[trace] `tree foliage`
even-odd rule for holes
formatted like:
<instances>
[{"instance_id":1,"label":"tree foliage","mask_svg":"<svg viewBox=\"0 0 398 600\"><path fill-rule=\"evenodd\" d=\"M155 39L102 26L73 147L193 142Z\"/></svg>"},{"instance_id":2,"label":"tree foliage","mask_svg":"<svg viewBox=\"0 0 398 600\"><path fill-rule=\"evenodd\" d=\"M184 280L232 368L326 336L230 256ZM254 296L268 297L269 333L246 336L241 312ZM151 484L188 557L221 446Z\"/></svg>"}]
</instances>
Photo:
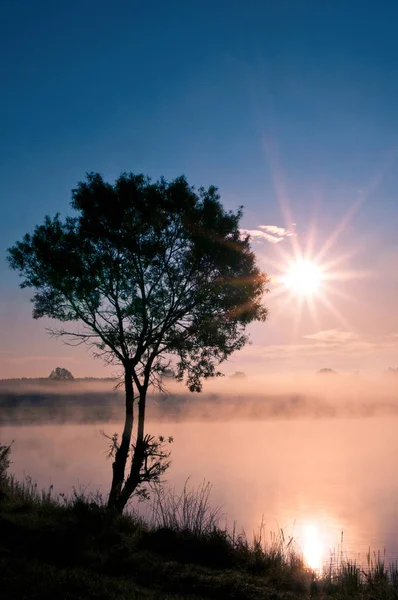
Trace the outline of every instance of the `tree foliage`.
<instances>
[{"instance_id":1,"label":"tree foliage","mask_svg":"<svg viewBox=\"0 0 398 600\"><path fill-rule=\"evenodd\" d=\"M193 189L183 176L169 182L162 178L153 183L144 175L122 174L112 186L98 174L92 173L72 191L72 207L76 214L62 221L59 215L49 217L9 250L9 264L22 275L22 286L35 289L32 299L34 318L47 317L73 325L53 330L54 335L66 336L71 344L88 344L95 355L124 367L126 395L126 425L113 465L118 474L116 478L124 480L124 467L128 452L132 454L132 469L124 487L134 491L141 482L140 470L144 462L144 428L146 393L150 384L161 385L162 375L172 366L177 380L184 380L191 391L200 391L203 378L220 375L217 366L247 342L246 326L254 320L266 320L267 312L262 299L268 280L258 267L247 236L242 236L239 227L243 209L234 212L224 210L215 187ZM135 445L131 449L131 432L135 404L138 403L138 424ZM119 480L117 494L122 493Z\"/></svg>"},{"instance_id":2,"label":"tree foliage","mask_svg":"<svg viewBox=\"0 0 398 600\"><path fill-rule=\"evenodd\" d=\"M49 376L49 379L59 381L69 381L74 380L74 378L72 374L69 370L65 368L58 367L52 371Z\"/></svg>"}]
</instances>

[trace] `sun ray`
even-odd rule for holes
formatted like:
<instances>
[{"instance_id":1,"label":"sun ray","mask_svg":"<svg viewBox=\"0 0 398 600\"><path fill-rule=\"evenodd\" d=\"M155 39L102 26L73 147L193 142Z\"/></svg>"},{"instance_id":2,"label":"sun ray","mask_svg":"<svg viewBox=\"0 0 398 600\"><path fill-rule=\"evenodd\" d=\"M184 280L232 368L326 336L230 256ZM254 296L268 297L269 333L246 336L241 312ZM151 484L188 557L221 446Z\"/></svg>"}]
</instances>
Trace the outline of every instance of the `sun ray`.
<instances>
[{"instance_id":1,"label":"sun ray","mask_svg":"<svg viewBox=\"0 0 398 600\"><path fill-rule=\"evenodd\" d=\"M357 303L358 299L348 293L331 286L327 284L325 284L324 288L326 292L323 292L329 296L335 296L341 299L349 302L353 302Z\"/></svg>"},{"instance_id":2,"label":"sun ray","mask_svg":"<svg viewBox=\"0 0 398 600\"><path fill-rule=\"evenodd\" d=\"M285 294L286 292L286 291L283 286L277 283L274 284L278 286L274 288L276 289L272 289L272 298L274 299L279 297ZM271 282L272 284L272 279Z\"/></svg>"},{"instance_id":3,"label":"sun ray","mask_svg":"<svg viewBox=\"0 0 398 600\"><path fill-rule=\"evenodd\" d=\"M335 297L352 304L355 304L358 308L361 307L365 310L368 310L369 308L365 301L362 300L356 296L331 286L327 286L325 292L330 297Z\"/></svg>"},{"instance_id":4,"label":"sun ray","mask_svg":"<svg viewBox=\"0 0 398 600\"><path fill-rule=\"evenodd\" d=\"M297 338L299 329L301 322L304 304L304 300L303 296L299 296L298 301L299 302L297 311L295 317L292 330L292 341L295 341Z\"/></svg>"},{"instance_id":5,"label":"sun ray","mask_svg":"<svg viewBox=\"0 0 398 600\"><path fill-rule=\"evenodd\" d=\"M319 316L316 306L315 299L311 296L308 300L308 305L311 316L317 328L320 329L320 325Z\"/></svg>"},{"instance_id":6,"label":"sun ray","mask_svg":"<svg viewBox=\"0 0 398 600\"><path fill-rule=\"evenodd\" d=\"M278 260L271 257L263 256L266 261L266 267L269 271L270 268L277 273L283 272L284 268L288 263L291 258L290 254L283 250L279 251L279 253L281 258ZM275 274L270 278L276 278L279 276Z\"/></svg>"},{"instance_id":7,"label":"sun ray","mask_svg":"<svg viewBox=\"0 0 398 600\"><path fill-rule=\"evenodd\" d=\"M339 265L346 263L357 255L364 250L360 248L356 248L338 255L334 258L326 262L322 262L325 271L330 271L335 268Z\"/></svg>"},{"instance_id":8,"label":"sun ray","mask_svg":"<svg viewBox=\"0 0 398 600\"><path fill-rule=\"evenodd\" d=\"M291 307L291 303L292 301L291 296L285 294L285 295L281 297L281 299L276 306L274 311L272 311L273 313L277 315L284 314L286 310L290 308ZM284 290L279 290L281 291L281 293L286 291Z\"/></svg>"},{"instance_id":9,"label":"sun ray","mask_svg":"<svg viewBox=\"0 0 398 600\"><path fill-rule=\"evenodd\" d=\"M309 261L313 260L312 259L316 238L316 225L315 220L313 220L309 229L307 245L304 256L305 260Z\"/></svg>"},{"instance_id":10,"label":"sun ray","mask_svg":"<svg viewBox=\"0 0 398 600\"><path fill-rule=\"evenodd\" d=\"M323 304L336 318L341 326L345 329L350 331L352 328L351 326L338 309L330 302L326 296L326 295L323 294L318 297Z\"/></svg>"},{"instance_id":11,"label":"sun ray","mask_svg":"<svg viewBox=\"0 0 398 600\"><path fill-rule=\"evenodd\" d=\"M274 187L285 225L286 229L290 229L295 226L290 205L284 183L283 174L275 144L271 144L270 140L263 138L263 147L267 161L269 164ZM300 256L300 251L299 244L296 235L292 235L289 239L295 256Z\"/></svg>"},{"instance_id":12,"label":"sun ray","mask_svg":"<svg viewBox=\"0 0 398 600\"><path fill-rule=\"evenodd\" d=\"M327 273L323 276L325 281L346 281L356 279L361 279L368 278L376 274L371 270L347 270L345 271L339 271Z\"/></svg>"},{"instance_id":13,"label":"sun ray","mask_svg":"<svg viewBox=\"0 0 398 600\"><path fill-rule=\"evenodd\" d=\"M348 225L362 204L364 200L363 198L359 198L347 212L333 233L328 238L315 259L320 262L325 255L329 252L334 245L341 234Z\"/></svg>"}]
</instances>

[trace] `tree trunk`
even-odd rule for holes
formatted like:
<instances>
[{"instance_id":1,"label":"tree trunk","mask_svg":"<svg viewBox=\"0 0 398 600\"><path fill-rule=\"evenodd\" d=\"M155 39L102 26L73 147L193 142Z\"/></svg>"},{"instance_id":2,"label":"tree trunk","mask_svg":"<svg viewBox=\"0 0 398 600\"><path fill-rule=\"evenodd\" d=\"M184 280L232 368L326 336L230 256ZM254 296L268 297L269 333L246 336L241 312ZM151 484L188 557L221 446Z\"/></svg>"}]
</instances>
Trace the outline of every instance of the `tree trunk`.
<instances>
[{"instance_id":1,"label":"tree trunk","mask_svg":"<svg viewBox=\"0 0 398 600\"><path fill-rule=\"evenodd\" d=\"M116 500L115 508L117 513L121 514L129 499L141 482L140 475L145 457L144 431L146 400L147 386L145 386L140 390L139 409L138 422L137 437L134 454L132 458L130 473L123 488L119 494Z\"/></svg>"},{"instance_id":2,"label":"tree trunk","mask_svg":"<svg viewBox=\"0 0 398 600\"><path fill-rule=\"evenodd\" d=\"M109 510L119 512L119 500L122 490L127 460L131 442L131 438L133 426L134 408L134 394L131 368L125 364L125 423L121 443L116 452L114 461L112 465L113 472L112 483L107 506Z\"/></svg>"},{"instance_id":3,"label":"tree trunk","mask_svg":"<svg viewBox=\"0 0 398 600\"><path fill-rule=\"evenodd\" d=\"M145 412L146 407L146 403L147 385L141 391L138 406L139 409L138 414L138 422L137 441L143 442L144 436Z\"/></svg>"}]
</instances>

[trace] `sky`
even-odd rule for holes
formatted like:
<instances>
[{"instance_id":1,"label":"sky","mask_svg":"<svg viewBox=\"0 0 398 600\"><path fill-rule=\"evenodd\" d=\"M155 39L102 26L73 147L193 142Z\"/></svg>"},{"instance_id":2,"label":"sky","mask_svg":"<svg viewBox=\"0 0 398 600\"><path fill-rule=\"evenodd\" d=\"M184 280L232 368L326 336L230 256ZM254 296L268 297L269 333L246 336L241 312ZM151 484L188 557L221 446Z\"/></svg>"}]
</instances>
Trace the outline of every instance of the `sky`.
<instances>
[{"instance_id":1,"label":"sky","mask_svg":"<svg viewBox=\"0 0 398 600\"><path fill-rule=\"evenodd\" d=\"M324 2L287 0L263 1L154 1L150 2L87 0L65 2L4 0L0 8L0 125L1 228L0 232L0 378L46 376L57 366L67 367L77 376L108 376L110 371L81 348L69 348L46 334L47 321L32 319L28 291L18 290L19 278L6 265L6 250L48 214L70 214L70 191L87 171L98 171L111 182L123 171L143 172L154 178L163 175L169 179L184 173L194 186L216 184L227 209L245 205L242 228L257 233L252 242L260 263L272 279L266 302L270 311L268 323L251 325L252 345L235 355L224 367L225 372L314 372L323 366L343 371L379 371L398 364L398 235L398 71L397 2L360 0ZM280 283L286 261L292 260L303 251L309 260L317 260L328 279L312 299L287 292Z\"/></svg>"}]
</instances>

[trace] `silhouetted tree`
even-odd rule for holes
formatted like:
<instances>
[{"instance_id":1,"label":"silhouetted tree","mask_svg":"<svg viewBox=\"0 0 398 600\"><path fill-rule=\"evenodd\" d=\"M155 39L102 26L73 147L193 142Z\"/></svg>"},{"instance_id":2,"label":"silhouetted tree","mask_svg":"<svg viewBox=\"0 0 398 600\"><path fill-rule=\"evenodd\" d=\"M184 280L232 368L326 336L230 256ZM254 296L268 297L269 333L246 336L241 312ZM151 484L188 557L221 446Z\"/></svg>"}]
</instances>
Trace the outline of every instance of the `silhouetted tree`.
<instances>
[{"instance_id":1,"label":"silhouetted tree","mask_svg":"<svg viewBox=\"0 0 398 600\"><path fill-rule=\"evenodd\" d=\"M35 288L33 318L48 317L64 322L76 323L75 327L51 331L55 335L66 336L71 344L87 344L96 356L123 366L125 394L125 422L120 444L117 435L112 437L113 475L108 505L111 510L121 512L131 495L140 491L143 483L159 479L168 464L161 440L155 440L144 432L147 391L150 385L161 385L161 374L173 363L177 379L185 381L191 391L201 391L201 379L219 375L216 366L247 342L245 326L255 320L265 320L268 312L261 302L268 280L258 267L247 236L242 236L239 227L242 211L228 212L223 208L216 187L195 191L182 176L168 183L163 178L153 184L144 175L122 174L112 186L99 175L92 173L72 191L72 206L77 214L62 221L59 216L49 217L8 251L9 265L23 277L21 287ZM138 404L137 433L132 444L135 408ZM126 477L126 466L129 453L132 460Z\"/></svg>"},{"instance_id":2,"label":"silhouetted tree","mask_svg":"<svg viewBox=\"0 0 398 600\"><path fill-rule=\"evenodd\" d=\"M398 376L398 367L396 368L389 367L385 372L386 375L391 376Z\"/></svg>"},{"instance_id":3,"label":"silhouetted tree","mask_svg":"<svg viewBox=\"0 0 398 600\"><path fill-rule=\"evenodd\" d=\"M234 379L246 379L246 377L247 377L245 373L240 371L236 371L238 372L233 373L230 377Z\"/></svg>"},{"instance_id":4,"label":"silhouetted tree","mask_svg":"<svg viewBox=\"0 0 398 600\"><path fill-rule=\"evenodd\" d=\"M52 371L49 376L49 379L53 380L62 381L66 381L75 380L72 374L68 369L58 367Z\"/></svg>"},{"instance_id":5,"label":"silhouetted tree","mask_svg":"<svg viewBox=\"0 0 398 600\"><path fill-rule=\"evenodd\" d=\"M318 374L323 375L337 375L337 372L334 370L330 368L323 368L318 371Z\"/></svg>"}]
</instances>

